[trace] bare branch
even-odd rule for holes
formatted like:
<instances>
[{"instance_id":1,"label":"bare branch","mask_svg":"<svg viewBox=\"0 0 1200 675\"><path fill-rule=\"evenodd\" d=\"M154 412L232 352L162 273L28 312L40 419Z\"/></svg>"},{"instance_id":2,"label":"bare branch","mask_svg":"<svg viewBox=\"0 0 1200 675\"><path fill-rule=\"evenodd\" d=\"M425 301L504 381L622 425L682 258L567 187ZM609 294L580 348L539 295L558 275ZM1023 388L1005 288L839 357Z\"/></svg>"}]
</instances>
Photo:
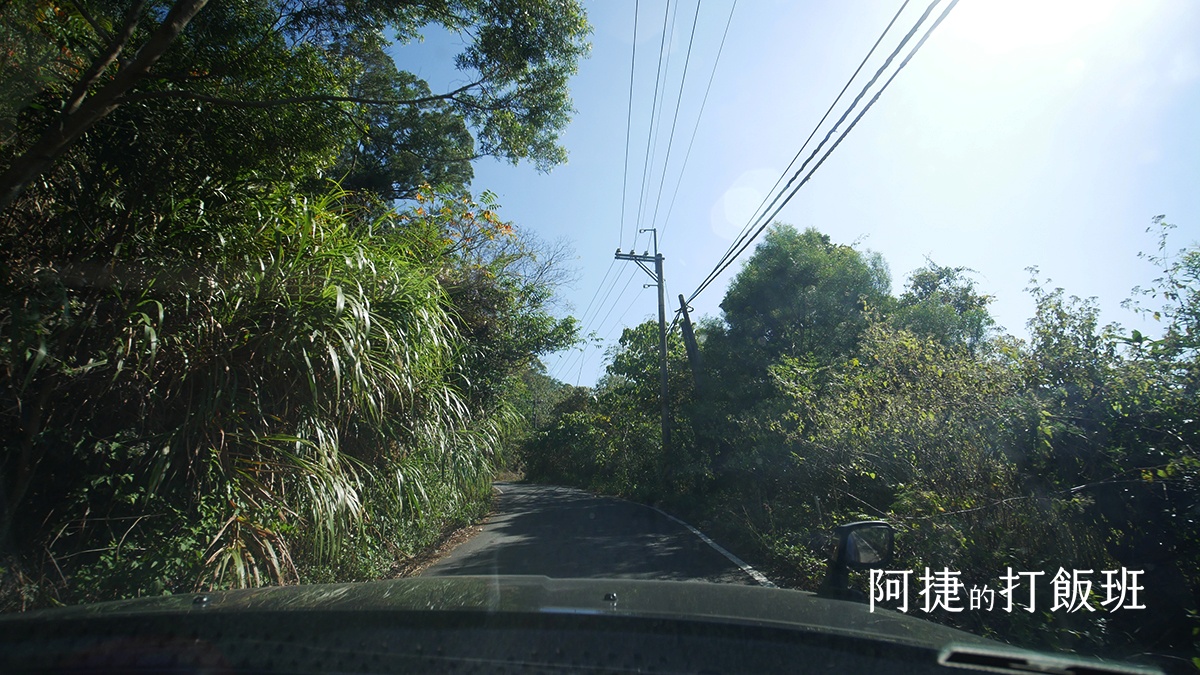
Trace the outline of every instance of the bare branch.
<instances>
[{"instance_id":1,"label":"bare branch","mask_svg":"<svg viewBox=\"0 0 1200 675\"><path fill-rule=\"evenodd\" d=\"M113 38L94 18L78 0L71 0L71 3L85 20L100 37L104 41L109 43L113 42Z\"/></svg>"},{"instance_id":2,"label":"bare branch","mask_svg":"<svg viewBox=\"0 0 1200 675\"><path fill-rule=\"evenodd\" d=\"M38 140L13 162L0 178L0 211L4 210L76 140L95 124L120 106L124 95L145 77L196 14L204 7L208 0L178 0L146 43L141 46L132 60L95 93L81 100L75 109L64 109Z\"/></svg>"},{"instance_id":3,"label":"bare branch","mask_svg":"<svg viewBox=\"0 0 1200 675\"><path fill-rule=\"evenodd\" d=\"M108 40L110 44L107 51L95 60L89 69L76 84L64 107L67 115L77 111L89 89L118 57L132 36L138 22L138 18L147 1L141 0L130 7L127 13L120 32L115 37L111 37L97 25L91 17L86 14L79 3L74 3L76 7L102 38Z\"/></svg>"},{"instance_id":4,"label":"bare branch","mask_svg":"<svg viewBox=\"0 0 1200 675\"><path fill-rule=\"evenodd\" d=\"M242 100L226 98L189 90L168 90L139 92L127 95L122 99L125 103L146 100L177 99L191 100L223 106L260 109L307 103L338 103L345 102L369 105L408 106L418 106L448 100L460 101L455 97L483 83L478 81L450 92L411 99L383 99L325 94L319 94L264 100Z\"/></svg>"}]
</instances>

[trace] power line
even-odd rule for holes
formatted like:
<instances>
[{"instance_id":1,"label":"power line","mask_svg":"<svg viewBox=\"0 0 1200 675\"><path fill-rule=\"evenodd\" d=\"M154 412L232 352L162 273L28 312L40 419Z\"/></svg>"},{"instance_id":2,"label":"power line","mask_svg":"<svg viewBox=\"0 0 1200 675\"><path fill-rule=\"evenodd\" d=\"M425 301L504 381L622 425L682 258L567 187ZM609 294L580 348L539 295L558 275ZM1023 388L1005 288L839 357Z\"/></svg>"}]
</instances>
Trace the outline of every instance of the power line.
<instances>
[{"instance_id":1,"label":"power line","mask_svg":"<svg viewBox=\"0 0 1200 675\"><path fill-rule=\"evenodd\" d=\"M640 0L635 0L634 20L630 67L624 164L622 179L622 195L620 217L618 225L619 234L618 248L623 245L623 239L627 198L629 152L631 135L633 100L635 79L638 26L640 17ZM615 264L615 260L612 260L602 279L598 284L580 318L580 324L586 327L588 314L601 290L605 288L605 283ZM601 308L613 288L609 286L608 291L601 303ZM560 364L571 357L567 356L560 360Z\"/></svg>"},{"instance_id":2,"label":"power line","mask_svg":"<svg viewBox=\"0 0 1200 675\"><path fill-rule=\"evenodd\" d=\"M721 40L700 107L699 111L682 165L676 182L671 201L660 232L660 241L665 238L665 231L670 222L670 218L688 161L690 157L699 126L710 93L716 70L720 60L736 6L737 0L733 1Z\"/></svg>"},{"instance_id":3,"label":"power line","mask_svg":"<svg viewBox=\"0 0 1200 675\"><path fill-rule=\"evenodd\" d=\"M637 275L636 271L630 268L631 274L625 285L614 301L607 314L597 324L597 330L601 330L617 305L624 296L630 284Z\"/></svg>"},{"instance_id":4,"label":"power line","mask_svg":"<svg viewBox=\"0 0 1200 675\"><path fill-rule=\"evenodd\" d=\"M656 114L660 117L663 111L658 109L660 87L662 83L661 91L665 96L666 86L662 78L665 70L669 70L670 54L666 55L666 65L664 69L663 53L668 34L673 32L674 24L674 18L677 14L678 2L675 6L675 12L671 14L669 1L664 11L664 30L660 43L659 61L656 78L647 142L647 148L644 160L642 188L639 199L638 214L638 219L641 219L646 196L646 180L651 172L652 162L654 153L651 148L657 148L657 136L656 129L662 126L656 124ZM656 220L660 203L675 132L681 105L682 94L686 84L686 79L697 26L701 0L697 0L689 41L678 94L667 148L665 156L657 199L655 205L654 216ZM627 112L626 154L625 163L625 176L623 180L627 180L628 158L632 106L635 56L631 64L629 105ZM631 277L614 300L608 311L596 326L601 330L605 323L620 302L633 278ZM623 241L625 203L627 199L626 182L623 183L621 232ZM617 319L618 323L627 315L634 303L631 303ZM636 41L637 19L635 15L634 40L634 54L636 54ZM588 357L582 355L579 366L581 370ZM607 294L605 300L600 303L600 307L606 305ZM633 246L636 246L637 237L635 234ZM612 330L605 337L611 335ZM726 34L729 29L726 25ZM711 76L709 85L711 88Z\"/></svg>"},{"instance_id":5,"label":"power line","mask_svg":"<svg viewBox=\"0 0 1200 675\"><path fill-rule=\"evenodd\" d=\"M593 306L595 306L595 313L591 316L592 322L599 313L613 290L613 285L605 286L605 282L615 266L615 259L610 265L599 285L597 286L592 298L584 312L580 315L579 322L583 329L584 336L592 323L588 318ZM558 365L554 369L556 374L564 369L569 370L564 364L574 358L574 351L572 353L561 358ZM594 302L600 291L606 289L607 291L600 301L600 305L594 305ZM614 284L619 283L615 279ZM620 272L617 273L619 278Z\"/></svg>"},{"instance_id":6,"label":"power line","mask_svg":"<svg viewBox=\"0 0 1200 675\"><path fill-rule=\"evenodd\" d=\"M630 269L630 275L612 303L609 307L608 311L600 321L593 323L596 331L602 330L612 313L623 298L633 280L636 276L636 270ZM580 372L588 357L585 353L587 348L585 346L585 350L581 350L579 366ZM619 278L610 288L610 294L612 289L616 288ZM607 335L603 339L607 339Z\"/></svg>"},{"instance_id":7,"label":"power line","mask_svg":"<svg viewBox=\"0 0 1200 675\"><path fill-rule=\"evenodd\" d=\"M745 242L738 251L699 288L689 298L689 303L736 259L768 225L771 221L809 180L832 153L849 134L866 113L878 100L891 83L921 48L932 33L956 5L959 0L952 0L946 8L922 37L880 89L863 108L846 129L800 182L761 224L750 239ZM906 38L911 37L928 16L940 0L934 0ZM822 142L805 163L789 181L785 189L791 184L812 158L816 156L824 142ZM825 137L827 141L833 131Z\"/></svg>"},{"instance_id":8,"label":"power line","mask_svg":"<svg viewBox=\"0 0 1200 675\"><path fill-rule=\"evenodd\" d=\"M581 324L586 319L587 315L600 291L604 287L604 283L607 279L612 270L615 265L615 260L609 263L610 265L603 277L592 296L588 304L581 315L580 320Z\"/></svg>"},{"instance_id":9,"label":"power line","mask_svg":"<svg viewBox=\"0 0 1200 675\"><path fill-rule=\"evenodd\" d=\"M837 129L841 125L870 89L887 69L898 54L927 19L940 0L934 0L899 45L858 95L850 106L801 167L792 177L784 187L785 192L804 171L811 162L815 158ZM772 219L789 202L799 188L811 178L812 173L816 171L849 132L878 98L900 71L916 53L932 31L944 18L958 1L954 0L934 25L887 81L883 87L859 114L834 145L830 148L799 185L794 188L783 203L770 214ZM803 153L819 129L824 123L850 86L864 67L905 9L910 0L905 0L902 5L861 63L839 93L834 102L826 112L796 155L772 188L772 193L783 178ZM765 228L765 224L755 230L753 236L746 240L744 235L757 223L753 216L743 229L742 233L718 263L714 270L702 283L692 295L689 302L693 299L709 285L734 262ZM688 56L684 66L666 157L664 161L662 177L660 181L658 200L661 200L661 194L666 172L682 97L682 92L686 85L686 75L690 61L690 54L694 41L694 36L699 10L699 0L693 22L692 34L689 40ZM715 77L715 71L723 49L736 5L736 0L734 5L731 9L709 80L689 145L689 146L675 191L676 195L687 160L690 155L701 117ZM659 69L657 73L651 115L651 127L648 133L646 154L643 175L642 198L645 198L645 180L648 174L652 155L650 151L652 139L655 137L654 132L655 112L658 107L658 98L662 73L662 65L663 47L665 43L667 30L664 31L660 45L660 56ZM629 278L625 285L599 323L598 327L602 328L623 297L632 278ZM782 190L766 209L770 211L779 201L783 194ZM580 370L590 356L580 352ZM612 289L600 303L600 308L605 305ZM618 318L619 322L630 310L632 305ZM664 28L666 29L668 9L664 14ZM659 203L656 202L654 216L656 221ZM631 76L631 96L630 110L632 106L632 73ZM763 203L756 207L755 213L762 209ZM674 201L673 195L672 204L668 211L668 220ZM641 215L642 200L639 204L639 219ZM627 121L627 149L628 145L628 119ZM766 217L766 210L759 218ZM763 204L767 201L764 197Z\"/></svg>"},{"instance_id":10,"label":"power line","mask_svg":"<svg viewBox=\"0 0 1200 675\"><path fill-rule=\"evenodd\" d=\"M606 340L618 328L622 327L624 319L636 304L641 297L642 293L646 289L644 288L636 294L630 303L618 318L614 326L606 336Z\"/></svg>"},{"instance_id":11,"label":"power line","mask_svg":"<svg viewBox=\"0 0 1200 675\"><path fill-rule=\"evenodd\" d=\"M633 103L634 81L636 58L637 30L640 0L635 0L635 14L630 72L629 98L628 102L625 147L625 156L623 173L621 211L619 226L619 236L618 249L623 243L623 236L625 217L630 140L631 136L631 124Z\"/></svg>"},{"instance_id":12,"label":"power line","mask_svg":"<svg viewBox=\"0 0 1200 675\"><path fill-rule=\"evenodd\" d=\"M658 62L656 68L656 76L653 94L650 121L647 133L647 140L641 186L639 190L639 202L637 214L637 223L641 222L643 206L645 195L646 183L652 159L651 143L654 136L655 122L655 116L659 95L659 86L663 69L663 59L667 36L673 26L669 21L670 15L671 0L667 0L664 10L663 31L660 46ZM638 235L635 231L632 248L636 248Z\"/></svg>"},{"instance_id":13,"label":"power line","mask_svg":"<svg viewBox=\"0 0 1200 675\"><path fill-rule=\"evenodd\" d=\"M846 95L846 92L854 81L858 77L858 73L862 72L863 68L875 53L875 50L879 47L884 37L887 37L888 32L892 31L892 27L900 17L900 14L904 12L909 0L905 0L900 6L886 27L880 35L872 45L870 50L859 64L857 68L854 68L854 72L842 87L838 94L834 99L833 103L829 103L829 108L821 116L821 120L813 127L809 137L804 139L804 143L800 145L800 149L796 151L796 155L792 156L792 161L787 163L787 167L779 174L779 178L775 180L775 184L767 191L767 195L762 198L762 202L758 203L754 211L750 214L750 218L740 230L736 238L734 238L730 246L721 257L720 261L716 263L716 267L720 267L721 263L725 262L727 257L742 244L746 236L758 223L757 219L763 215L760 212L767 200L775 191L784 180L785 175L792 170L792 168L804 153L804 149L809 147L809 144L821 129L821 125L823 125L829 117L829 115L841 100L841 97ZM895 56L896 52L893 52L874 75L859 94L850 107L846 109L846 115L850 112L862 97L865 91L869 89L872 84L874 84L880 75L887 67ZM905 42L912 36L912 31L895 49L898 50L905 46ZM933 9L931 5L916 25L924 22L925 18L929 16L929 11ZM840 124L845 118L845 113L837 123ZM799 170L804 172L804 166L802 165ZM768 210L775 205L773 201ZM775 198L777 202L779 198L777 194ZM913 26L913 30L916 30L916 26ZM839 126L835 124L834 129ZM936 6L937 1L933 2ZM788 189L785 185L784 190Z\"/></svg>"},{"instance_id":14,"label":"power line","mask_svg":"<svg viewBox=\"0 0 1200 675\"><path fill-rule=\"evenodd\" d=\"M696 297L736 260L804 185L808 182L817 170L848 135L925 43L928 38L956 5L959 0L952 0L947 7L930 27L869 102L862 109L846 129L800 182L770 214L760 219L761 225L731 256L725 256L688 299L689 304ZM941 0L934 0L929 6L893 53L834 126L797 172L792 177L785 186L784 191L796 180L824 145L861 99L894 57L920 28L932 11ZM772 208L783 194L781 191L772 202L768 209Z\"/></svg>"},{"instance_id":15,"label":"power line","mask_svg":"<svg viewBox=\"0 0 1200 675\"><path fill-rule=\"evenodd\" d=\"M611 296L614 289L620 284L621 274L627 270L622 270L614 280L613 284L609 285L606 292L602 298L589 322L587 318L586 312L580 323L585 326L584 333L586 335L590 332L594 325L597 330L603 326L603 320L598 323L594 320L607 305L609 297ZM635 274L634 270L628 270L629 276L621 293L614 300L612 305L605 316L605 321L611 313L612 309L620 299ZM566 358L570 364L575 358L574 354ZM563 367L568 372L573 365ZM610 266L610 271L615 263L615 259Z\"/></svg>"},{"instance_id":16,"label":"power line","mask_svg":"<svg viewBox=\"0 0 1200 675\"><path fill-rule=\"evenodd\" d=\"M655 206L650 224L651 229L655 227L670 157L684 89L686 85L686 80L699 14L701 0L697 0L683 69L681 75L680 85L678 93L662 169Z\"/></svg>"},{"instance_id":17,"label":"power line","mask_svg":"<svg viewBox=\"0 0 1200 675\"><path fill-rule=\"evenodd\" d=\"M604 284L615 265L615 259L610 264L603 277L585 308L581 314L579 320L581 325L585 324L588 315L595 301L599 294L599 291L605 288ZM562 361L570 357L562 357L554 369L557 374L561 369Z\"/></svg>"},{"instance_id":18,"label":"power line","mask_svg":"<svg viewBox=\"0 0 1200 675\"><path fill-rule=\"evenodd\" d=\"M646 289L642 287L635 295L615 323L614 327L609 330L602 339L606 343L616 330L621 327L624 319L641 298L642 292ZM579 371L582 372L583 367L591 357L590 353L580 365Z\"/></svg>"}]
</instances>

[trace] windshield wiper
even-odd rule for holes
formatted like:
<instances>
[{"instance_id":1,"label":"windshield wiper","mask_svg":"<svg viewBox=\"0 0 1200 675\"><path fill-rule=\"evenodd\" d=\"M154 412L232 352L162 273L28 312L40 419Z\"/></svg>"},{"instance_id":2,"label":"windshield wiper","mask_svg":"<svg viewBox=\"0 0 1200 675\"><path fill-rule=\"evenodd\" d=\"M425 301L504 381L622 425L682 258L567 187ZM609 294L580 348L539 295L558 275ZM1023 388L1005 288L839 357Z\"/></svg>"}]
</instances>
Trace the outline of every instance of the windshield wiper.
<instances>
[{"instance_id":1,"label":"windshield wiper","mask_svg":"<svg viewBox=\"0 0 1200 675\"><path fill-rule=\"evenodd\" d=\"M1109 663L1065 655L1053 655L1014 649L995 648L977 645L949 644L940 652L938 660L939 665L1004 673L1044 673L1050 675L1145 675L1162 672L1158 668L1116 663Z\"/></svg>"}]
</instances>

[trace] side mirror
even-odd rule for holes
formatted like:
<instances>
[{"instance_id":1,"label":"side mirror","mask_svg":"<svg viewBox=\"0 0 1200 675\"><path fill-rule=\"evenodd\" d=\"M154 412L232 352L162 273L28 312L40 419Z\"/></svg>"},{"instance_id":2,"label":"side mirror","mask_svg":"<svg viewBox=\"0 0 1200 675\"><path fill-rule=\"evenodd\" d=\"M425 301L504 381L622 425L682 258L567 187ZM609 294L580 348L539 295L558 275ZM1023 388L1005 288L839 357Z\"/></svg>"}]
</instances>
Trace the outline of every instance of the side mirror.
<instances>
[{"instance_id":1,"label":"side mirror","mask_svg":"<svg viewBox=\"0 0 1200 675\"><path fill-rule=\"evenodd\" d=\"M841 525L834 529L836 548L830 561L826 582L819 595L845 599L860 599L861 594L849 588L849 571L884 567L891 562L894 552L894 529L885 521L860 521Z\"/></svg>"},{"instance_id":2,"label":"side mirror","mask_svg":"<svg viewBox=\"0 0 1200 675\"><path fill-rule=\"evenodd\" d=\"M836 561L850 569L868 569L882 567L891 562L894 552L894 529L884 521L860 521L839 526L834 532L837 543Z\"/></svg>"}]
</instances>

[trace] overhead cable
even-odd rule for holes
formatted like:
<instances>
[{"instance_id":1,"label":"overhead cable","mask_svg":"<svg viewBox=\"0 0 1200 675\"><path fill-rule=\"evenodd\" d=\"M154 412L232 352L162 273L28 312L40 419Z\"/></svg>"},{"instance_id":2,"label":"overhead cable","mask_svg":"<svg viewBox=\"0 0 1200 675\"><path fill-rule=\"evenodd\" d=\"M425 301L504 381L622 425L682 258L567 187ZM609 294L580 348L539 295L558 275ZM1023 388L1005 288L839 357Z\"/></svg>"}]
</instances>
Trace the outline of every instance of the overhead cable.
<instances>
[{"instance_id":1,"label":"overhead cable","mask_svg":"<svg viewBox=\"0 0 1200 675\"><path fill-rule=\"evenodd\" d=\"M623 237L625 218L625 211L627 195L627 186L631 125L633 103L634 81L636 58L637 30L640 0L635 0L633 39L629 83L629 96L628 100L624 166L622 178L622 195L619 226L619 234L618 249L623 245Z\"/></svg>"},{"instance_id":2,"label":"overhead cable","mask_svg":"<svg viewBox=\"0 0 1200 675\"><path fill-rule=\"evenodd\" d=\"M699 127L712 86L715 75L723 50L737 3L737 0L733 1L721 40L706 87L693 130L679 173L663 225L659 233L660 245L665 237L666 229L670 222L670 218L688 161L690 157Z\"/></svg>"},{"instance_id":3,"label":"overhead cable","mask_svg":"<svg viewBox=\"0 0 1200 675\"><path fill-rule=\"evenodd\" d=\"M624 319L641 298L644 287L636 293L635 293L629 304L615 322L613 327L603 336L602 341L607 342L612 335L617 329L622 327L622 323ZM579 370L580 376L584 365L591 359L591 354L588 354L580 364Z\"/></svg>"},{"instance_id":4,"label":"overhead cable","mask_svg":"<svg viewBox=\"0 0 1200 675\"><path fill-rule=\"evenodd\" d=\"M909 4L910 0L905 0L899 8L829 107L776 181L752 213L750 218L740 231L726 251L725 256L727 256L740 245L745 234L753 228L760 213L767 201L802 155L804 151L820 129L875 52ZM878 71L875 78L868 83L867 88L878 78ZM884 64L884 68L890 63L890 59ZM723 256L721 262L725 262ZM850 110L854 107L852 103Z\"/></svg>"},{"instance_id":5,"label":"overhead cable","mask_svg":"<svg viewBox=\"0 0 1200 675\"><path fill-rule=\"evenodd\" d=\"M697 26L701 0L697 0L685 58L684 66L681 74L680 85L678 93L662 169L654 210L649 227L654 228L656 223L670 157L684 89Z\"/></svg>"},{"instance_id":6,"label":"overhead cable","mask_svg":"<svg viewBox=\"0 0 1200 675\"><path fill-rule=\"evenodd\" d=\"M620 300L629 284L636 275L636 270L631 268L623 268L617 275L611 285L607 286L607 290L596 307L589 321L586 314L581 320L586 335L602 328L606 319L610 316L613 309ZM621 275L627 272L628 276L621 291L613 300L611 305L607 304L613 292L621 283ZM608 311L598 323L596 319L607 306ZM573 361L574 354L567 359ZM614 266L610 263L610 270Z\"/></svg>"},{"instance_id":7,"label":"overhead cable","mask_svg":"<svg viewBox=\"0 0 1200 675\"><path fill-rule=\"evenodd\" d=\"M584 310L580 315L579 322L584 329L585 335L587 328L591 323L588 318L590 314L593 321L597 314L598 315L601 308L607 300L613 289L612 285L605 286L605 282L615 266L615 260L612 260L601 281L597 286L588 304ZM595 305L596 298L599 296L599 291L607 289L605 296L601 299L599 305ZM571 358L571 354L560 359L560 364L564 361ZM556 366L555 371L559 370L562 366ZM593 306L595 306L595 314L592 313ZM614 284L618 282L614 279ZM620 272L617 273L619 278Z\"/></svg>"},{"instance_id":8,"label":"overhead cable","mask_svg":"<svg viewBox=\"0 0 1200 675\"><path fill-rule=\"evenodd\" d=\"M788 193L786 198L775 207L783 193L779 193L767 209L775 208L769 216L764 212L760 225L753 233L732 255L725 256L688 299L689 303L703 291L745 251L786 205L848 135L925 43L928 38L957 4L959 0L952 0L882 86L862 109L846 129L798 184ZM784 191L796 180L840 125L894 57L917 31L941 0L934 0L897 48L852 104L800 168L785 185Z\"/></svg>"},{"instance_id":9,"label":"overhead cable","mask_svg":"<svg viewBox=\"0 0 1200 675\"><path fill-rule=\"evenodd\" d=\"M615 265L615 259L610 264L603 277L590 299L588 304L580 316L580 321L583 322L586 318L598 295L600 290L604 288L604 284Z\"/></svg>"},{"instance_id":10,"label":"overhead cable","mask_svg":"<svg viewBox=\"0 0 1200 675\"><path fill-rule=\"evenodd\" d=\"M654 136L655 120L659 95L659 89L663 68L663 60L668 34L671 30L670 14L671 0L667 0L664 9L663 32L660 41L660 48L658 62L656 68L656 75L649 126L647 132L647 139L638 205L636 227L640 228L647 178L651 163L652 155L651 144ZM636 230L631 248L636 248L638 236Z\"/></svg>"},{"instance_id":11,"label":"overhead cable","mask_svg":"<svg viewBox=\"0 0 1200 675\"><path fill-rule=\"evenodd\" d=\"M593 324L597 332L603 329L608 319L623 298L633 280L637 275L636 270L632 268L627 268L631 271L629 277L621 288L621 290L615 298L610 306L608 311L600 321ZM583 363L587 361L588 356L581 352L580 371L582 370ZM615 288L617 284L615 282L610 289Z\"/></svg>"}]
</instances>

